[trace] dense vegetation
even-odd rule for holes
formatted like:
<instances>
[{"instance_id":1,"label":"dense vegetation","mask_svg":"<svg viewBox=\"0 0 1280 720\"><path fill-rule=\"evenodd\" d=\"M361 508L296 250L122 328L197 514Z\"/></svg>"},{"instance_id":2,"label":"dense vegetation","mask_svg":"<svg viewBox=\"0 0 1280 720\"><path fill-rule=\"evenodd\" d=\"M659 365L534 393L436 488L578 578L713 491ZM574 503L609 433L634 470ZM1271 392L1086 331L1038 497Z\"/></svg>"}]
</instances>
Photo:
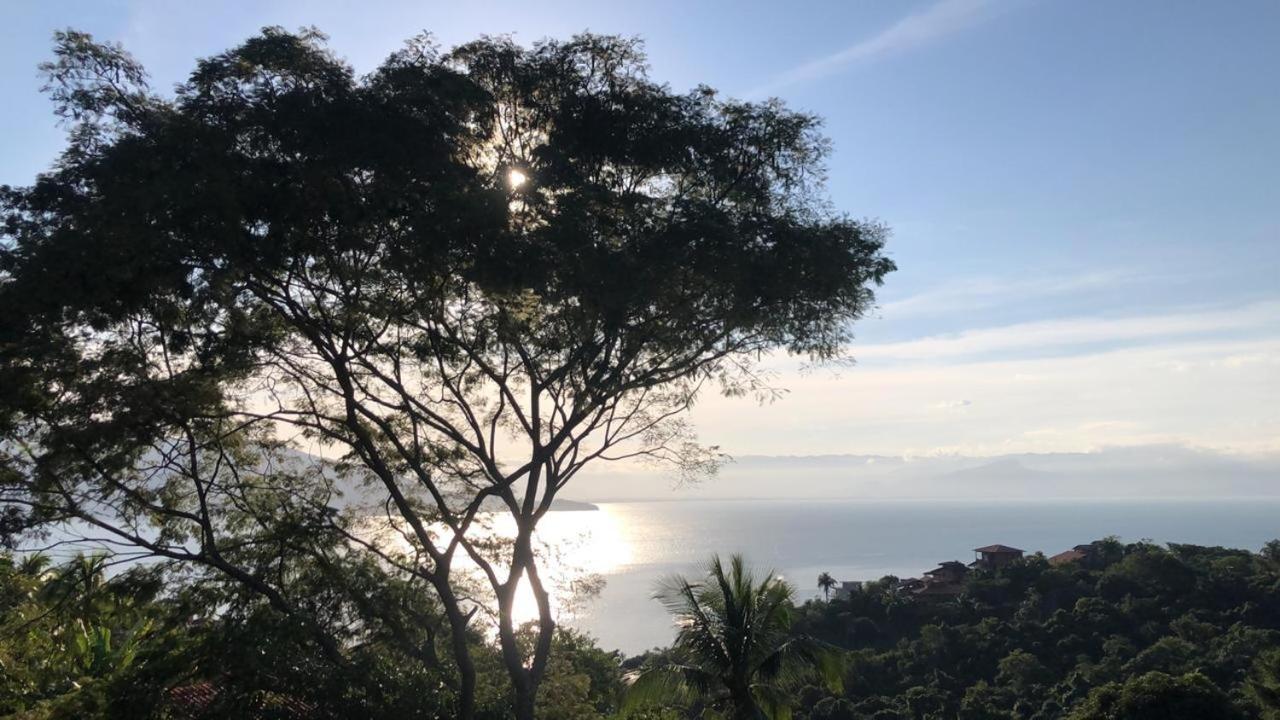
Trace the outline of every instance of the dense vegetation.
<instances>
[{"instance_id":1,"label":"dense vegetation","mask_svg":"<svg viewBox=\"0 0 1280 720\"><path fill-rule=\"evenodd\" d=\"M537 717L576 720L616 716L628 704L637 718L737 717L731 687L742 677L760 713L814 720L928 718L1210 719L1280 718L1280 540L1260 551L1106 541L1097 563L1053 566L1038 554L996 571L973 572L958 599L924 601L895 590L890 577L839 596L792 606L790 588L768 577L758 583L737 564L700 582L668 586L667 603L686 620L702 613L703 624L689 623L674 647L627 659L570 630L559 629ZM238 585L167 583L158 566L138 566L113 575L103 558L80 557L57 567L30 556L0 558L0 715L28 718L156 717L161 718L451 718L451 673L408 658L434 651L430 605L415 605L415 594L373 576L345 580L368 591L368 602L398 604L406 622L397 632L351 630L340 662L319 651L303 629ZM479 717L510 717L512 696L496 645L478 633L470 639L480 667ZM291 581L311 590L317 616L358 629L362 610L345 599L355 593L325 590L321 575L299 571ZM748 637L754 644L743 675L734 661L720 665L710 645ZM669 690L626 702L629 682L646 674L669 679ZM843 683L822 650L831 646L842 649Z\"/></svg>"},{"instance_id":2,"label":"dense vegetation","mask_svg":"<svg viewBox=\"0 0 1280 720\"><path fill-rule=\"evenodd\" d=\"M850 650L844 693L837 697L811 690L805 692L805 704L812 720L926 718L1076 718L1250 718L1263 716L1266 702L1274 718L1277 682L1275 649L1280 646L1280 542L1272 542L1258 555L1244 550L1104 541L1101 556L1091 569L1072 562L1054 567L1038 554L994 572L972 572L959 599L922 603L893 592L893 579L882 580L827 603L811 602L802 609L797 628Z\"/></svg>"},{"instance_id":3,"label":"dense vegetation","mask_svg":"<svg viewBox=\"0 0 1280 720\"><path fill-rule=\"evenodd\" d=\"M422 662L444 649L438 639L439 609L415 604L417 594L380 578L347 578L349 589L327 588L323 573L295 572L288 582L312 594L313 609L337 634L345 627L346 645L340 658L329 657L312 642L310 631L235 584L168 584L180 578L161 572L161 566L138 566L110 577L109 563L101 556L77 558L55 567L41 556L0 557L0 717L35 718L432 718L456 718L457 688L453 675L440 658ZM600 650L588 639L564 628L557 631L548 678L539 701L538 717L575 720L610 715L620 702L622 687L621 655ZM470 638L479 667L478 714L484 718L510 718L513 698L496 644L477 633ZM362 618L373 611L355 607L344 598L364 588L368 603L396 605L405 623L393 633Z\"/></svg>"}]
</instances>

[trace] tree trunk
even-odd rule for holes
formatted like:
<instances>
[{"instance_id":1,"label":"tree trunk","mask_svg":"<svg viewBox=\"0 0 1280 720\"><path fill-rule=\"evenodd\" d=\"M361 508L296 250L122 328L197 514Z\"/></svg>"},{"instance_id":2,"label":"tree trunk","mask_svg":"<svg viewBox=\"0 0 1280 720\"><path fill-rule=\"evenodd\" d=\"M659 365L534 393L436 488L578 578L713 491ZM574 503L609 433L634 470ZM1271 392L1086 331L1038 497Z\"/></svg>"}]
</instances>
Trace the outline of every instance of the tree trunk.
<instances>
[{"instance_id":1,"label":"tree trunk","mask_svg":"<svg viewBox=\"0 0 1280 720\"><path fill-rule=\"evenodd\" d=\"M515 716L516 720L535 720L536 691L531 687L526 685L525 687L516 687L515 710Z\"/></svg>"},{"instance_id":2,"label":"tree trunk","mask_svg":"<svg viewBox=\"0 0 1280 720\"><path fill-rule=\"evenodd\" d=\"M538 577L531 541L532 531L530 524L520 523L514 543L512 558L512 570L505 585L498 594L499 604L499 635L503 659L514 690L515 718L519 720L535 720L536 695L550 654L555 625L548 596ZM513 614L516 594L520 580L527 575L538 605L539 621L532 656L527 661L520 651L516 637Z\"/></svg>"},{"instance_id":3,"label":"tree trunk","mask_svg":"<svg viewBox=\"0 0 1280 720\"><path fill-rule=\"evenodd\" d=\"M470 616L463 613L455 595L446 578L438 578L433 575L432 582L445 609L450 625L451 651L458 667L459 679L457 712L459 720L472 720L475 713L475 692L477 677L475 666L467 640L466 630Z\"/></svg>"}]
</instances>

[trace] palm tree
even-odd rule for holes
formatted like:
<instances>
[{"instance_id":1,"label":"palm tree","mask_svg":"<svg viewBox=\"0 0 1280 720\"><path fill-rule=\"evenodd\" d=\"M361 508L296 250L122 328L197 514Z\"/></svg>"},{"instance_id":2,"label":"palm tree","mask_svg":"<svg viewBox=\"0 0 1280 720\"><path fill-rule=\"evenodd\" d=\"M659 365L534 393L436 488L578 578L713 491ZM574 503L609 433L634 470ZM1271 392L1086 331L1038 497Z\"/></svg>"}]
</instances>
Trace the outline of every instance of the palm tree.
<instances>
[{"instance_id":1,"label":"palm tree","mask_svg":"<svg viewBox=\"0 0 1280 720\"><path fill-rule=\"evenodd\" d=\"M825 601L829 602L829 594L831 589L837 585L837 581L827 572L823 572L818 576L817 583L818 587L823 591Z\"/></svg>"},{"instance_id":2,"label":"palm tree","mask_svg":"<svg viewBox=\"0 0 1280 720\"><path fill-rule=\"evenodd\" d=\"M104 592L107 579L108 558L105 554L97 553L90 555L80 554L57 568L53 577L44 585L42 592L47 598L61 602L76 602L79 606L80 617L86 619L95 619L105 602Z\"/></svg>"},{"instance_id":3,"label":"palm tree","mask_svg":"<svg viewBox=\"0 0 1280 720\"><path fill-rule=\"evenodd\" d=\"M711 559L704 582L691 582L679 575L664 582L655 596L673 615L679 629L671 654L630 676L630 686L623 708L625 714L650 701L700 701L727 720L785 720L791 717L791 700L785 693L788 684L815 672L835 691L839 691L843 667L840 650L809 637L789 634L795 589L771 572L759 583L739 555L733 555L726 570L719 556Z\"/></svg>"},{"instance_id":4,"label":"palm tree","mask_svg":"<svg viewBox=\"0 0 1280 720\"><path fill-rule=\"evenodd\" d=\"M19 572L30 578L40 578L50 566L52 562L49 556L42 553L36 552L22 557L18 565Z\"/></svg>"}]
</instances>

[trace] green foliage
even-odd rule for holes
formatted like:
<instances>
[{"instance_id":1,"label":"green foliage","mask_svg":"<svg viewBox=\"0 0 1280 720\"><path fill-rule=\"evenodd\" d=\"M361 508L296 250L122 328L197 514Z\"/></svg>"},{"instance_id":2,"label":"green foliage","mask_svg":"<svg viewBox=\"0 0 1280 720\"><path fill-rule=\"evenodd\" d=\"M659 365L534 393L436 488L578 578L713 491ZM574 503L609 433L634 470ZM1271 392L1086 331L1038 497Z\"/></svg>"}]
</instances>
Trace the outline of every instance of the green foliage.
<instances>
[{"instance_id":1,"label":"green foliage","mask_svg":"<svg viewBox=\"0 0 1280 720\"><path fill-rule=\"evenodd\" d=\"M138 654L170 630L170 609L154 600L159 589L149 568L137 568L108 582L103 556L78 557L58 567L51 566L43 556L29 556L18 561L10 556L0 556L0 677L0 715L27 713L74 716L69 707L89 708L102 706L105 689L138 672L145 663Z\"/></svg>"},{"instance_id":2,"label":"green foliage","mask_svg":"<svg viewBox=\"0 0 1280 720\"><path fill-rule=\"evenodd\" d=\"M406 638L374 633L344 650L345 663L337 663L317 650L309 630L233 585L222 588L177 584L161 596L155 568L136 568L109 578L99 557L79 558L55 567L40 558L0 558L0 717L60 720L126 717L133 718L227 720L246 718L354 718L452 720L457 717L457 690L448 668L422 662L408 653L416 642L433 642L422 625L405 626ZM557 634L554 657L538 715L556 720L593 720L615 714L623 691L620 656L598 649L589 637L565 629ZM512 695L495 646L477 634L471 648L486 670L477 701L477 717L495 720L512 715ZM361 622L337 595L315 594L317 604L332 604L334 622ZM374 596L391 582L365 588ZM305 586L310 580L301 574L293 581Z\"/></svg>"},{"instance_id":3,"label":"green foliage","mask_svg":"<svg viewBox=\"0 0 1280 720\"><path fill-rule=\"evenodd\" d=\"M665 704L685 702L735 720L752 720L761 716L773 720L790 719L798 682L816 676L838 691L842 663L835 648L806 636L791 633L794 589L771 572L758 581L740 556L734 555L727 569L718 556L710 562L705 580L693 583L682 577L669 578L656 595L674 617L679 630L671 653L653 659L631 676L626 706L629 710L655 701Z\"/></svg>"},{"instance_id":4,"label":"green foliage","mask_svg":"<svg viewBox=\"0 0 1280 720\"><path fill-rule=\"evenodd\" d=\"M546 679L539 693L536 717L551 720L595 720L616 715L622 701L623 675L621 654L598 649L591 637L570 629L562 628L557 630ZM527 625L523 630L522 641L533 642L536 638Z\"/></svg>"},{"instance_id":5,"label":"green foliage","mask_svg":"<svg viewBox=\"0 0 1280 720\"><path fill-rule=\"evenodd\" d=\"M1280 666L1273 649L1280 643L1280 567L1273 542L1259 553L1221 548L1141 543L1126 546L1109 539L1100 543L1090 561L1054 567L1034 557L999 570L970 573L964 594L952 601L924 601L897 590L894 578L886 578L826 602L809 602L798 611L796 629L850 650L844 693L806 697L802 706L812 717L953 718L1089 718L1256 717L1275 712Z\"/></svg>"},{"instance_id":6,"label":"green foliage","mask_svg":"<svg viewBox=\"0 0 1280 720\"><path fill-rule=\"evenodd\" d=\"M1265 720L1273 720L1280 719L1280 648L1274 648L1260 654L1250 671L1247 683L1247 692L1257 706Z\"/></svg>"},{"instance_id":7,"label":"green foliage","mask_svg":"<svg viewBox=\"0 0 1280 720\"><path fill-rule=\"evenodd\" d=\"M1024 589L979 605L968 600L922 603L895 594L893 580L871 583L845 597L793 607L793 589L773 576L753 577L741 561L712 565L704 582L673 579L661 593L682 627L672 648L625 660L576 632L558 629L536 708L536 717L554 720L594 720L625 715L643 720L782 717L834 720L1060 719L1101 720L1280 718L1280 604L1271 592L1280 569L1266 554L1184 546L1167 550L1139 544L1096 568L1009 567L1006 586ZM456 718L457 688L448 653L432 650L446 641L431 630L439 624L438 610L411 589L368 568L337 574L300 561L290 573L289 594L313 597L315 615L349 627L340 663L317 649L311 630L235 583L216 583L149 564L112 575L101 557L78 557L57 566L38 556L0 558L0 716L53 719L127 717L223 719L291 716L438 719ZM469 639L479 671L476 717L510 718L515 700L498 647L478 632ZM1148 578L1116 603L1101 596L1121 568L1165 567L1177 593ZM370 603L400 606L397 624L382 624L386 610L367 616L348 599L358 592ZM1161 551L1183 564L1193 581L1189 590L1182 572L1150 557ZM180 700L193 687L209 695L198 705ZM993 577L973 577L972 585L989 593ZM1224 559L1235 567L1243 557L1245 572L1220 573ZM538 642L532 626L518 631L522 643ZM1218 593L1240 598L1241 606L1222 606ZM825 640L848 648L842 660ZM1133 564L1123 562L1130 552L1144 556ZM1023 611L1033 596L1039 611ZM345 593L324 587L346 583ZM847 629L873 625L875 633Z\"/></svg>"},{"instance_id":8,"label":"green foliage","mask_svg":"<svg viewBox=\"0 0 1280 720\"><path fill-rule=\"evenodd\" d=\"M1110 683L1094 690L1080 708L1070 715L1071 720L1150 720L1157 717L1166 720L1232 720L1241 717L1232 707L1225 693L1202 674L1196 673L1174 676L1159 672L1153 672L1130 678L1123 683Z\"/></svg>"}]
</instances>

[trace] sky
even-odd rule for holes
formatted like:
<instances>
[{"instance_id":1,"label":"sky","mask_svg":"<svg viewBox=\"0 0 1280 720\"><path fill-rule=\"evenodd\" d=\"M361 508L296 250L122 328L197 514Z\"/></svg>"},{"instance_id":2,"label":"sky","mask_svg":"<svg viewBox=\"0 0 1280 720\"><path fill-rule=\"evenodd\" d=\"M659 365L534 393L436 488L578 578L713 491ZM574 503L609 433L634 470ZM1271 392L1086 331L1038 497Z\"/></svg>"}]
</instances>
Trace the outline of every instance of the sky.
<instances>
[{"instance_id":1,"label":"sky","mask_svg":"<svg viewBox=\"0 0 1280 720\"><path fill-rule=\"evenodd\" d=\"M147 66L158 89L180 81L198 58L225 50L265 25L316 26L331 36L331 47L361 71L368 71L410 36L429 30L446 47L486 34L510 34L525 44L587 30L644 38L653 76L680 92L705 83L732 97L775 98L822 116L835 149L828 166L832 206L853 216L878 219L894 229L888 250L900 267L881 291L879 309L857 325L852 367L804 370L786 357L770 360L784 399L767 405L706 395L692 413L703 440L736 454L996 455L1017 452L1078 452L1116 446L1167 444L1253 455L1280 452L1280 41L1280 4L1274 1L926 0L922 2L467 2L218 2L3 0L5 21L0 30L0 183L24 185L53 160L62 141L35 68L48 57L52 31L70 26L122 44Z\"/></svg>"}]
</instances>

